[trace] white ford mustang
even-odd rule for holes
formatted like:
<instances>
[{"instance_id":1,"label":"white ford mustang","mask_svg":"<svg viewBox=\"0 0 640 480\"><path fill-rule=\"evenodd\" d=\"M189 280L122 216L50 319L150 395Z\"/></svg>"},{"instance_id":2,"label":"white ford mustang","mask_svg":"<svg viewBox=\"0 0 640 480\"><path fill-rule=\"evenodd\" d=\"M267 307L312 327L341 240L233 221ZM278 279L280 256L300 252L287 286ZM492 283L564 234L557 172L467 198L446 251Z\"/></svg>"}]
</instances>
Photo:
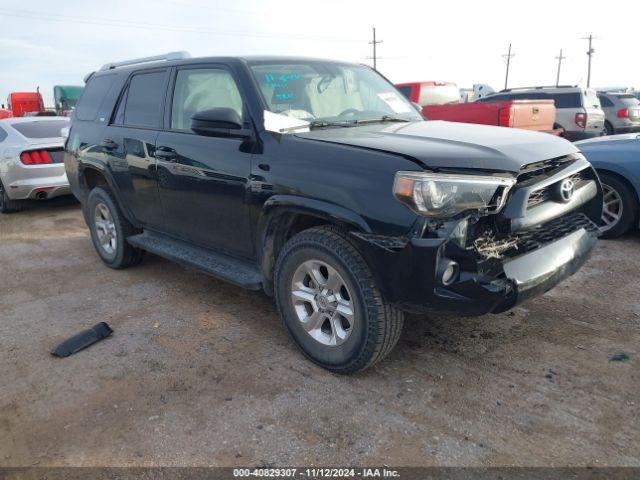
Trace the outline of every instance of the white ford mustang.
<instances>
[{"instance_id":1,"label":"white ford mustang","mask_svg":"<svg viewBox=\"0 0 640 480\"><path fill-rule=\"evenodd\" d=\"M21 210L27 199L43 200L71 193L64 166L64 141L60 130L69 127L69 119L65 117L21 117L0 120L0 213L7 213Z\"/></svg>"}]
</instances>

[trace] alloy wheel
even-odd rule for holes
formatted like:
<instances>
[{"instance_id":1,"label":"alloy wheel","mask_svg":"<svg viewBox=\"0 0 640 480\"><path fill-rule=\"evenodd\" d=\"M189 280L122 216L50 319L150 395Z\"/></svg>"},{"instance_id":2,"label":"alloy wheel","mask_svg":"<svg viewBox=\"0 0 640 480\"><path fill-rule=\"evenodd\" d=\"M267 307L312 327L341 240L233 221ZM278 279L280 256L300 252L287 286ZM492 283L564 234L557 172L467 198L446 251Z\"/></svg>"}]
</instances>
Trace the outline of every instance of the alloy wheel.
<instances>
[{"instance_id":1,"label":"alloy wheel","mask_svg":"<svg viewBox=\"0 0 640 480\"><path fill-rule=\"evenodd\" d=\"M114 221L111 213L108 207L103 203L98 203L95 208L94 217L94 222L97 236L100 247L107 254L112 255L115 253L117 246L117 233Z\"/></svg>"},{"instance_id":2,"label":"alloy wheel","mask_svg":"<svg viewBox=\"0 0 640 480\"><path fill-rule=\"evenodd\" d=\"M621 195L609 185L603 184L603 206L601 231L605 232L615 227L622 217L623 209L623 203Z\"/></svg>"},{"instance_id":3,"label":"alloy wheel","mask_svg":"<svg viewBox=\"0 0 640 480\"><path fill-rule=\"evenodd\" d=\"M301 264L296 270L292 279L290 296L298 319L307 333L318 342L326 346L338 346L344 343L352 333L356 317L355 313L353 297L346 283L337 270L325 262L318 260L310 260Z\"/></svg>"}]
</instances>

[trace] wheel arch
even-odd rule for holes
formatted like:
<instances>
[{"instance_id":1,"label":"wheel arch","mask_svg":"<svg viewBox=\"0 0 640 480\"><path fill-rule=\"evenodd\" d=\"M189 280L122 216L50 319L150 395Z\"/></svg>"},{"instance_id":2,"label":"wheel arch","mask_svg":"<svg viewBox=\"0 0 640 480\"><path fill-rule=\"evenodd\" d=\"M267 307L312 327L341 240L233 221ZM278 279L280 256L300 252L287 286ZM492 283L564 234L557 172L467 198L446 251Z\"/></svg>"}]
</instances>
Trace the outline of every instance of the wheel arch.
<instances>
[{"instance_id":1,"label":"wheel arch","mask_svg":"<svg viewBox=\"0 0 640 480\"><path fill-rule=\"evenodd\" d=\"M78 176L81 190L83 193L82 203L85 204L89 193L93 188L100 186L108 188L113 195L126 219L134 226L139 227L141 226L136 220L129 208L122 200L119 190L111 173L107 170L91 163L86 163L79 166Z\"/></svg>"},{"instance_id":2,"label":"wheel arch","mask_svg":"<svg viewBox=\"0 0 640 480\"><path fill-rule=\"evenodd\" d=\"M619 180L630 188L634 195L636 203L636 206L640 206L640 194L632 182L628 180L625 176L617 172L606 167L596 167L596 170L599 176L602 173L616 177Z\"/></svg>"},{"instance_id":3,"label":"wheel arch","mask_svg":"<svg viewBox=\"0 0 640 480\"><path fill-rule=\"evenodd\" d=\"M372 233L371 227L361 216L351 210L324 201L289 195L277 195L268 199L264 205L258 223L256 248L258 253L258 260L262 273L264 290L269 295L273 295L274 286L273 281L276 261L282 248L289 239L301 231L321 225L332 225L348 230Z\"/></svg>"},{"instance_id":4,"label":"wheel arch","mask_svg":"<svg viewBox=\"0 0 640 480\"><path fill-rule=\"evenodd\" d=\"M605 167L603 168L595 168L599 176L602 173L613 176L622 183L628 186L634 197L636 210L635 214L635 218L633 220L636 228L640 228L640 193L631 181L630 181L623 175L613 170L611 170Z\"/></svg>"}]
</instances>

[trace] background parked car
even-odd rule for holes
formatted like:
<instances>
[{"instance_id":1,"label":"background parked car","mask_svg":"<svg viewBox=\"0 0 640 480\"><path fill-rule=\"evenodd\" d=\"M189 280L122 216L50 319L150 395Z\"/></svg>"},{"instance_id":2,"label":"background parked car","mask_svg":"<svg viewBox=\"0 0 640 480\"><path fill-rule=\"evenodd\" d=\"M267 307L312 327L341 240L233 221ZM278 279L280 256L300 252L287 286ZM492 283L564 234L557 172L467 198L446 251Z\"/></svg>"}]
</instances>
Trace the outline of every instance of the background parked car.
<instances>
[{"instance_id":1,"label":"background parked car","mask_svg":"<svg viewBox=\"0 0 640 480\"><path fill-rule=\"evenodd\" d=\"M517 128L557 134L561 133L560 129L554 130L556 115L556 110L551 99L541 100L510 100L475 102L461 102L461 93L455 83L427 81L398 84L397 88L406 98L422 107L421 111L424 117L429 120L440 120Z\"/></svg>"},{"instance_id":2,"label":"background parked car","mask_svg":"<svg viewBox=\"0 0 640 480\"><path fill-rule=\"evenodd\" d=\"M69 126L69 119L62 117L23 117L0 120L0 213L8 213L22 210L25 200L30 199L42 200L71 193L64 167L64 144L61 134L61 129Z\"/></svg>"},{"instance_id":3,"label":"background parked car","mask_svg":"<svg viewBox=\"0 0 640 480\"><path fill-rule=\"evenodd\" d=\"M595 90L576 86L559 86L557 87L531 87L502 90L496 94L477 100L481 102L519 99L528 100L551 99L555 101L556 113L556 127L564 129L563 136L572 141L582 140L603 135L605 115L601 107Z\"/></svg>"},{"instance_id":4,"label":"background parked car","mask_svg":"<svg viewBox=\"0 0 640 480\"><path fill-rule=\"evenodd\" d=\"M605 122L605 131L607 135L640 132L640 101L632 93L612 92L598 92L598 98L606 117Z\"/></svg>"},{"instance_id":5,"label":"background parked car","mask_svg":"<svg viewBox=\"0 0 640 480\"><path fill-rule=\"evenodd\" d=\"M624 134L583 141L576 144L598 172L601 180L604 192L603 201L604 205L601 230L603 238L614 238L622 235L632 228L638 227L640 188L640 134Z\"/></svg>"}]
</instances>

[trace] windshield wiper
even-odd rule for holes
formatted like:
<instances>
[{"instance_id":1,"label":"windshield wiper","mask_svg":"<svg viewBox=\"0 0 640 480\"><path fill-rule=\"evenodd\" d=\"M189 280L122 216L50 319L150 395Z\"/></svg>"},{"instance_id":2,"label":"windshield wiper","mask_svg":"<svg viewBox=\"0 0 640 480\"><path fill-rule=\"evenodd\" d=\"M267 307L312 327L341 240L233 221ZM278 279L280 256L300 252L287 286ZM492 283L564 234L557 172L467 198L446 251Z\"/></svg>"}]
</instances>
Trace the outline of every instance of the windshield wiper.
<instances>
[{"instance_id":1,"label":"windshield wiper","mask_svg":"<svg viewBox=\"0 0 640 480\"><path fill-rule=\"evenodd\" d=\"M312 128L336 127L348 127L353 126L359 122L357 120L349 121L333 121L315 120L309 123L309 127Z\"/></svg>"},{"instance_id":2,"label":"windshield wiper","mask_svg":"<svg viewBox=\"0 0 640 480\"><path fill-rule=\"evenodd\" d=\"M398 122L407 123L413 121L408 119L393 116L389 115L383 115L382 117L378 118L358 120L354 121L358 124L362 124L382 122Z\"/></svg>"}]
</instances>

